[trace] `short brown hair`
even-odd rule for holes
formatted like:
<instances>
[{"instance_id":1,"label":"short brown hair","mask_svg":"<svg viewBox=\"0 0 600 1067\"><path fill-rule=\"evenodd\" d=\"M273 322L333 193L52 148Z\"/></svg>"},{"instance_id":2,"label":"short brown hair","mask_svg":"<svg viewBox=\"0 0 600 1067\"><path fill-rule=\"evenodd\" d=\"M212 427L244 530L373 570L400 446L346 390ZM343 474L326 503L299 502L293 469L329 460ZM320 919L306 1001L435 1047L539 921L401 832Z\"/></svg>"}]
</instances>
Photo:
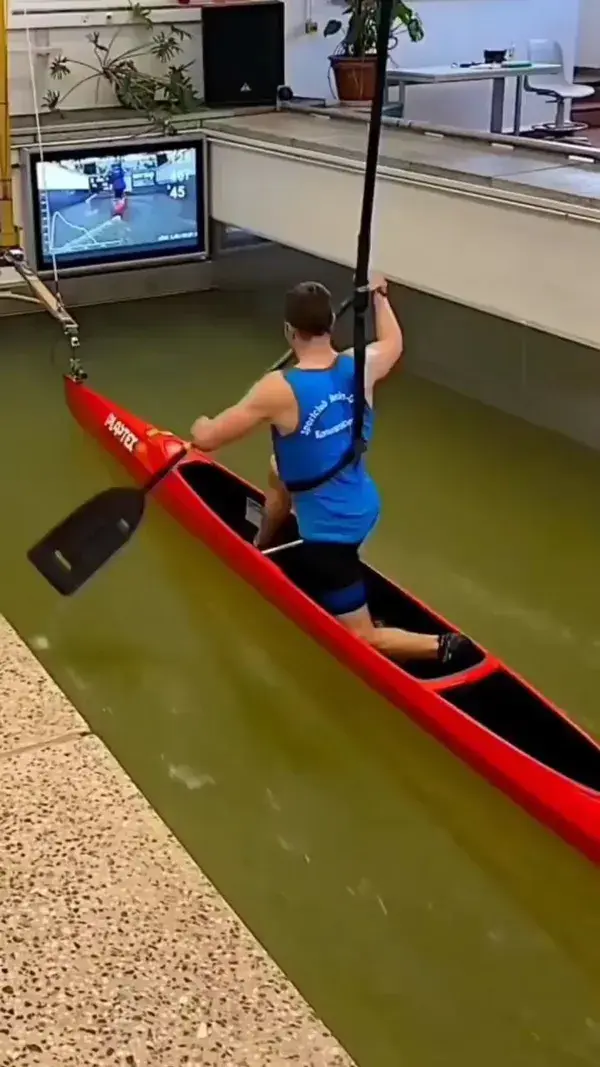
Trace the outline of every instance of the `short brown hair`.
<instances>
[{"instance_id":1,"label":"short brown hair","mask_svg":"<svg viewBox=\"0 0 600 1067\"><path fill-rule=\"evenodd\" d=\"M286 293L285 304L285 321L302 335L308 338L324 335L330 333L333 327L334 317L330 292L325 286L317 282L302 282Z\"/></svg>"}]
</instances>

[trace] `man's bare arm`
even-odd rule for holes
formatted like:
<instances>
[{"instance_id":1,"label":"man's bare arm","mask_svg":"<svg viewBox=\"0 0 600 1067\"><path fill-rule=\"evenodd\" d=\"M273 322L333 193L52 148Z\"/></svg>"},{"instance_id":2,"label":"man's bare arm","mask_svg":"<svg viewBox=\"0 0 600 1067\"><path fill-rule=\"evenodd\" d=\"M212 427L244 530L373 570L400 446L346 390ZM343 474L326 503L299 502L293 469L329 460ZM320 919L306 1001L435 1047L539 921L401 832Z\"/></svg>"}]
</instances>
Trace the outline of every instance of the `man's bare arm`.
<instances>
[{"instance_id":1,"label":"man's bare arm","mask_svg":"<svg viewBox=\"0 0 600 1067\"><path fill-rule=\"evenodd\" d=\"M375 278L372 283L377 286L373 294L373 299L375 315L376 341L367 347L366 384L372 388L376 382L387 376L401 357L403 350L403 334L399 323L387 297L387 286L383 279Z\"/></svg>"},{"instance_id":2,"label":"man's bare arm","mask_svg":"<svg viewBox=\"0 0 600 1067\"><path fill-rule=\"evenodd\" d=\"M214 418L203 416L196 420L192 426L191 435L192 444L201 451L211 452L242 438L252 432L263 423L275 421L287 396L284 392L285 384L279 372L267 375L253 386L247 394L236 404L222 412Z\"/></svg>"}]
</instances>

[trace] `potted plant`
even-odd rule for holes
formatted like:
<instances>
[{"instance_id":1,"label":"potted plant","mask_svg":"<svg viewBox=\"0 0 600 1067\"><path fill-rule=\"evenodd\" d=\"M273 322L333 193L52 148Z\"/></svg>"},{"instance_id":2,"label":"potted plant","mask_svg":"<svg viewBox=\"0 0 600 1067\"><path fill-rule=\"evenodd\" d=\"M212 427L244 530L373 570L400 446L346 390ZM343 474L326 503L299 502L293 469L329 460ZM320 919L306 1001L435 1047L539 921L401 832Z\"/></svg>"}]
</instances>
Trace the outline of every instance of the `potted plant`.
<instances>
[{"instance_id":1,"label":"potted plant","mask_svg":"<svg viewBox=\"0 0 600 1067\"><path fill-rule=\"evenodd\" d=\"M375 89L376 53L377 34L381 7L380 0L348 0L348 5L343 12L348 18L343 37L330 57L330 61L336 84L337 94L341 103L366 105L372 101ZM401 0L396 0L392 14L392 29L389 42L388 53L397 45L399 33L407 32L412 42L422 41L424 34L422 21L416 12ZM340 19L330 19L325 27L324 37L334 36L345 28Z\"/></svg>"},{"instance_id":2,"label":"potted plant","mask_svg":"<svg viewBox=\"0 0 600 1067\"><path fill-rule=\"evenodd\" d=\"M51 79L60 81L70 76L73 70L78 69L83 73L64 94L52 88L45 93L44 102L47 110L59 112L67 98L83 84L95 81L98 88L103 81L111 86L117 102L123 107L143 115L166 132L174 132L170 118L176 114L189 112L198 106L198 100L188 71L192 64L177 64L172 61L182 52L182 42L191 35L175 25L168 24L165 29L157 29L152 21L150 10L139 3L129 0L130 21L139 25L141 32L140 44L121 51L115 51L115 44L126 23L116 27L108 41L104 43L97 32L90 33L87 38L91 46L90 62L70 58L62 53L53 57L50 64ZM164 67L164 74L143 72L138 67L136 62L143 58L155 60Z\"/></svg>"}]
</instances>

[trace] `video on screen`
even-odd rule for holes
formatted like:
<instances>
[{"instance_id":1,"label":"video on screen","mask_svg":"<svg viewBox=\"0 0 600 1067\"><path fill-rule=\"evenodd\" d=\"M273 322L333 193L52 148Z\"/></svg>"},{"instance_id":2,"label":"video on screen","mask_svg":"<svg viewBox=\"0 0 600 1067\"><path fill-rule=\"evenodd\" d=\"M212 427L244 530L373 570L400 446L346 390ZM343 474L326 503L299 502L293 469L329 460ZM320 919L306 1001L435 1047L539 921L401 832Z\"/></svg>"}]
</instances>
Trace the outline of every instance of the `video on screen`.
<instances>
[{"instance_id":1,"label":"video on screen","mask_svg":"<svg viewBox=\"0 0 600 1067\"><path fill-rule=\"evenodd\" d=\"M153 151L130 151L112 155L105 154L36 163L40 239L43 267L50 267L54 260L63 266L109 262L121 259L149 258L199 251L196 147Z\"/></svg>"}]
</instances>

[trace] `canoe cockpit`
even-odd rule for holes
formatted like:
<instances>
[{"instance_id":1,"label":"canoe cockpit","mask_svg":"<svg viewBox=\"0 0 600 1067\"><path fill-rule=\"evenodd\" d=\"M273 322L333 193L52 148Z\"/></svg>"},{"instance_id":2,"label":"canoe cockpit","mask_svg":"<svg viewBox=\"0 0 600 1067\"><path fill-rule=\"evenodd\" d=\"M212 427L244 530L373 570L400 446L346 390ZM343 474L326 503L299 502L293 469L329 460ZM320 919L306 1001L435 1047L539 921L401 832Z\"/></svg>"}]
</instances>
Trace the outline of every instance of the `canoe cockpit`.
<instances>
[{"instance_id":1,"label":"canoe cockpit","mask_svg":"<svg viewBox=\"0 0 600 1067\"><path fill-rule=\"evenodd\" d=\"M595 743L517 677L500 667L470 680L469 672L483 661L486 654L474 646L471 661L463 664L458 684L447 684L453 669L444 670L435 662L421 661L403 665L408 674L423 681L434 680L440 696L463 713L532 758L587 788L600 792L600 749ZM257 533L264 496L225 469L203 462L190 462L179 468L179 473L189 486L236 534L250 544ZM386 578L365 565L365 573L369 590L369 603L373 616L386 624L417 632L438 634L446 628L446 624L419 602ZM298 588L303 589L303 561L297 542L298 534L295 519L291 518L279 534L277 549L269 556Z\"/></svg>"},{"instance_id":2,"label":"canoe cockpit","mask_svg":"<svg viewBox=\"0 0 600 1067\"><path fill-rule=\"evenodd\" d=\"M259 526L264 497L261 493L219 466L203 463L191 463L180 467L180 474L199 497L237 534L249 543L253 542ZM382 575L365 565L365 574L369 595L369 605L374 618L385 625L427 634L440 634L447 628L443 621L419 602ZM299 589L305 590L307 576L295 519L291 517L279 533L274 545L269 551L269 557ZM416 661L407 666L408 673L421 680L439 679L454 672L450 667L446 670L436 661ZM460 669L467 670L481 662L485 654L475 646Z\"/></svg>"}]
</instances>

